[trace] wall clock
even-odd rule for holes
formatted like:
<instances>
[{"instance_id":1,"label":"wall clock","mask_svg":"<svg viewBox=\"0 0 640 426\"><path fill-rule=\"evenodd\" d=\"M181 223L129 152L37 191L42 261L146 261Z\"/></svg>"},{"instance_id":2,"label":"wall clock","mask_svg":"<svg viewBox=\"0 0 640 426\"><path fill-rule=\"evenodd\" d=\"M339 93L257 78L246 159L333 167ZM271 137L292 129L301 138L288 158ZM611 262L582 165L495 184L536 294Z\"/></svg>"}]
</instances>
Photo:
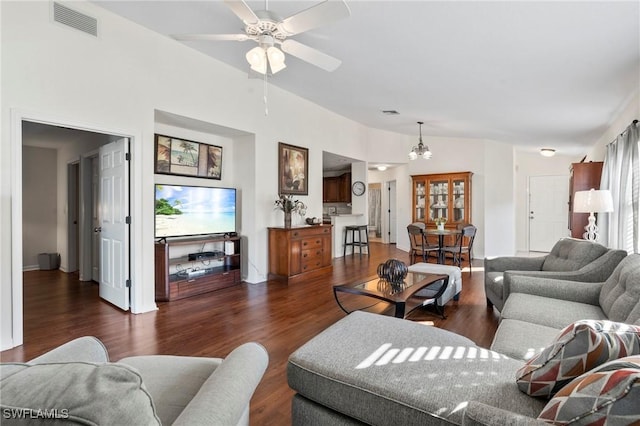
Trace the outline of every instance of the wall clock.
<instances>
[{"instance_id":1,"label":"wall clock","mask_svg":"<svg viewBox=\"0 0 640 426\"><path fill-rule=\"evenodd\" d=\"M363 195L365 191L366 187L363 181L357 181L353 183L352 187L352 191L354 195L359 196Z\"/></svg>"}]
</instances>

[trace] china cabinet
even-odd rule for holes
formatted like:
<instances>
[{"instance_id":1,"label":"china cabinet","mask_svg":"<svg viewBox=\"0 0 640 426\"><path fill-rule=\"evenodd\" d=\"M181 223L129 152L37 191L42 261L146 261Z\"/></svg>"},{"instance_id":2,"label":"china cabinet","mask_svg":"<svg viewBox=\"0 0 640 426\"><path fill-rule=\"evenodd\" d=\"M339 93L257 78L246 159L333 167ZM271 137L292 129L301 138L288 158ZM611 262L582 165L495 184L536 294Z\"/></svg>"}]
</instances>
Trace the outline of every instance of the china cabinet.
<instances>
[{"instance_id":1,"label":"china cabinet","mask_svg":"<svg viewBox=\"0 0 640 426\"><path fill-rule=\"evenodd\" d=\"M439 222L445 221L445 228L456 228L457 225L471 223L471 182L472 172L417 175L412 176L412 216L413 222L424 222L428 228L436 228Z\"/></svg>"}]
</instances>

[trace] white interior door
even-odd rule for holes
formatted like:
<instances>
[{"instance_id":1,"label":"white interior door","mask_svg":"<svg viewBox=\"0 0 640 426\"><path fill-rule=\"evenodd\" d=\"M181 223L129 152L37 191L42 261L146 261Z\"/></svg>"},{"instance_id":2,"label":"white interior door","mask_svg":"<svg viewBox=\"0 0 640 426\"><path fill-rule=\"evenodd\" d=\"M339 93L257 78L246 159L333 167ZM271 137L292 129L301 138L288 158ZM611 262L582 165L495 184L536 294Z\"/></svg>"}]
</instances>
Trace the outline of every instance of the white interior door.
<instances>
[{"instance_id":1,"label":"white interior door","mask_svg":"<svg viewBox=\"0 0 640 426\"><path fill-rule=\"evenodd\" d=\"M128 284L129 276L129 231L127 221L129 213L128 174L127 156L128 142L125 138L100 147L99 158L100 175L99 208L99 226L95 231L100 233L100 272L99 291L100 297L119 307L124 310L128 310L130 301Z\"/></svg>"},{"instance_id":2,"label":"white interior door","mask_svg":"<svg viewBox=\"0 0 640 426\"><path fill-rule=\"evenodd\" d=\"M529 181L529 251L549 252L555 243L561 238L569 235L568 222L569 176L530 176Z\"/></svg>"}]
</instances>

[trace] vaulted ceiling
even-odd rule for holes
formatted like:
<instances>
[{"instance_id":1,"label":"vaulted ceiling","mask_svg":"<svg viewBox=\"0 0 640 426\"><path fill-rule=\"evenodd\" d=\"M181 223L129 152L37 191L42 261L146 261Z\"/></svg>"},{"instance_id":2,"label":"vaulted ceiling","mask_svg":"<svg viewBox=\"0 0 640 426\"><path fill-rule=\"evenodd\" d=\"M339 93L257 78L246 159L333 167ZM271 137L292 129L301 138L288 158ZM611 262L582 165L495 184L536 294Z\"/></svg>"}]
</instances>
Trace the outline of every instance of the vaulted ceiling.
<instances>
[{"instance_id":1,"label":"vaulted ceiling","mask_svg":"<svg viewBox=\"0 0 640 426\"><path fill-rule=\"evenodd\" d=\"M547 145L562 153L579 155L594 144L640 88L640 7L637 1L374 1L347 0L351 13L349 18L294 36L295 40L343 60L335 72L327 72L291 56L286 58L287 68L269 78L269 82L367 126L410 135L417 135L417 121L424 121L423 132L425 139L435 136L489 139L536 149ZM157 0L95 1L101 6L161 34L204 33L243 33L243 24L223 2L218 0ZM244 71L250 71L244 54L256 45L253 41L177 42ZM247 1L254 11L267 8L283 18L314 5L316 1ZM382 110L396 110L398 115L383 115Z\"/></svg>"}]
</instances>

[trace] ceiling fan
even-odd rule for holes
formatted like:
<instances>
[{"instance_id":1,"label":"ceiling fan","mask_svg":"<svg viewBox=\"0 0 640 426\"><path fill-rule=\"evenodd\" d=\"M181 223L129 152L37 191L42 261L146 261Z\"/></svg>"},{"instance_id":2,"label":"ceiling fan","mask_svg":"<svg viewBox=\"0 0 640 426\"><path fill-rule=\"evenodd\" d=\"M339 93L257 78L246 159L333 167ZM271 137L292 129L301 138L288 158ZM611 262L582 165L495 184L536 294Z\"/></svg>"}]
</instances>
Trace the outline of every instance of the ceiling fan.
<instances>
[{"instance_id":1,"label":"ceiling fan","mask_svg":"<svg viewBox=\"0 0 640 426\"><path fill-rule=\"evenodd\" d=\"M240 41L253 40L259 44L247 52L246 57L253 70L266 75L268 65L273 75L286 67L284 52L325 70L331 72L339 67L342 61L318 50L289 38L289 37L330 23L350 16L350 11L344 0L326 0L284 19L280 19L276 14L269 10L267 0L265 0L265 10L254 11L242 0L224 0L224 2L245 24L245 33L235 34L190 34L172 35L176 40L185 41L199 40L210 41Z\"/></svg>"}]
</instances>

